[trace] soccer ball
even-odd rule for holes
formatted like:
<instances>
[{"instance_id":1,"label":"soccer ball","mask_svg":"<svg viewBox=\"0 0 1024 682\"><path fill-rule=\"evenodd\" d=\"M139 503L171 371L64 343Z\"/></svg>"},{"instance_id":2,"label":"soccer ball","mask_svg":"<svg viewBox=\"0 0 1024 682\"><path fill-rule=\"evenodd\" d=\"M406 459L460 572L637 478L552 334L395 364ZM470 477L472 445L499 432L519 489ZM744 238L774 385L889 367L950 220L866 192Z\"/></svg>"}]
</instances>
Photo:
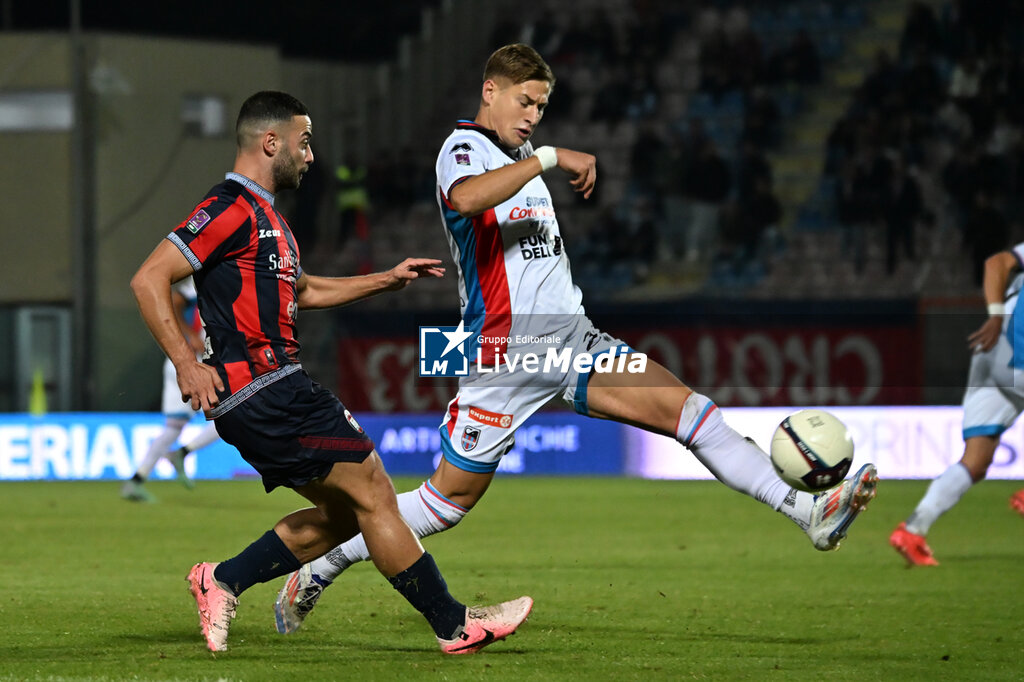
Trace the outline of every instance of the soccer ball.
<instances>
[{"instance_id":1,"label":"soccer ball","mask_svg":"<svg viewBox=\"0 0 1024 682\"><path fill-rule=\"evenodd\" d=\"M854 447L849 431L840 420L824 410L809 409L797 412L784 419L774 433L770 449L770 457L777 474L787 483L797 489L810 492L819 492L835 486L844 479L852 464Z\"/></svg>"}]
</instances>

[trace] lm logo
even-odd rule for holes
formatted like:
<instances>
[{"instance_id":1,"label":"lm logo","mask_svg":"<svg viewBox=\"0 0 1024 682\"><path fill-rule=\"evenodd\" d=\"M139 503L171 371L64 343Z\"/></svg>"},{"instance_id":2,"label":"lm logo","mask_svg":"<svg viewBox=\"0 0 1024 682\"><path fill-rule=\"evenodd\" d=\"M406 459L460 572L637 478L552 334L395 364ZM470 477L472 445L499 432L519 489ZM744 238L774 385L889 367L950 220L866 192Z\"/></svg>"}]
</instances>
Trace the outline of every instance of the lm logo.
<instances>
[{"instance_id":1,"label":"lm logo","mask_svg":"<svg viewBox=\"0 0 1024 682\"><path fill-rule=\"evenodd\" d=\"M419 377L452 377L467 376L469 372L469 361L466 350L466 342L474 333L464 330L464 322L460 321L459 327L419 327Z\"/></svg>"}]
</instances>

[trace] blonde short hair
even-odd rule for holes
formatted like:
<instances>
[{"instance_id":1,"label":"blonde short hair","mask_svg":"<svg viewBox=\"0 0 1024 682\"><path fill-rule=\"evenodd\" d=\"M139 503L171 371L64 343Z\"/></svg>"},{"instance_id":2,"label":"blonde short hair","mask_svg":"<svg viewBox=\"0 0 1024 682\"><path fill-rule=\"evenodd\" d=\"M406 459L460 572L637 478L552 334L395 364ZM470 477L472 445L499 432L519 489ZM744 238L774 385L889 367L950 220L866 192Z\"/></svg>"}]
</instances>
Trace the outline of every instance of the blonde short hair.
<instances>
[{"instance_id":1,"label":"blonde short hair","mask_svg":"<svg viewBox=\"0 0 1024 682\"><path fill-rule=\"evenodd\" d=\"M553 89L556 80L551 69L538 52L528 45L518 43L504 46L495 51L488 59L483 76L484 81L499 78L509 79L513 85L533 80L548 82Z\"/></svg>"}]
</instances>

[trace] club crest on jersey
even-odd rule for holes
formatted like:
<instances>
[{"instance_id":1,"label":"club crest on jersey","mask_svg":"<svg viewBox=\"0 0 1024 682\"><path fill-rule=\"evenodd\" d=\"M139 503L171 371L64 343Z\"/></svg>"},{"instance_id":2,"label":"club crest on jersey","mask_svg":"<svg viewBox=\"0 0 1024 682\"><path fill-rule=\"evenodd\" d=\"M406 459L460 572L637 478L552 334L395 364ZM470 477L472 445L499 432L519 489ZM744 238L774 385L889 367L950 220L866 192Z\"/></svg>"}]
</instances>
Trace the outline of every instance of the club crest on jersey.
<instances>
[{"instance_id":1,"label":"club crest on jersey","mask_svg":"<svg viewBox=\"0 0 1024 682\"><path fill-rule=\"evenodd\" d=\"M194 234L197 234L211 219L204 209L200 209L187 221L185 225L188 230Z\"/></svg>"},{"instance_id":2,"label":"club crest on jersey","mask_svg":"<svg viewBox=\"0 0 1024 682\"><path fill-rule=\"evenodd\" d=\"M476 447L479 441L480 433L480 429L470 426L466 426L461 437L461 445L464 451L471 451Z\"/></svg>"},{"instance_id":3,"label":"club crest on jersey","mask_svg":"<svg viewBox=\"0 0 1024 682\"><path fill-rule=\"evenodd\" d=\"M455 154L455 160L458 165L471 165L470 157L468 152L472 151L473 147L467 142L463 142L454 145L449 152Z\"/></svg>"},{"instance_id":4,"label":"club crest on jersey","mask_svg":"<svg viewBox=\"0 0 1024 682\"><path fill-rule=\"evenodd\" d=\"M364 432L362 428L355 419L349 410L345 408L344 413L346 419L353 429L360 433Z\"/></svg>"}]
</instances>

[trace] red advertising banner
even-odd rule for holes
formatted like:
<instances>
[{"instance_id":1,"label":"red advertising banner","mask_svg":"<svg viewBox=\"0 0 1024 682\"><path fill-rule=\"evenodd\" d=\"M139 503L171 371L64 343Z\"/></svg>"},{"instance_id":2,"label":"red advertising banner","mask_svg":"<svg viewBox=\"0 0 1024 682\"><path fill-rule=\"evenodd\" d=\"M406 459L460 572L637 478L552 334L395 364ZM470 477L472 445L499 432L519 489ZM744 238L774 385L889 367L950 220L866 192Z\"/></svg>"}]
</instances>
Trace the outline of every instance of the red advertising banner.
<instances>
[{"instance_id":1,"label":"red advertising banner","mask_svg":"<svg viewBox=\"0 0 1024 682\"><path fill-rule=\"evenodd\" d=\"M722 326L696 329L634 326L619 335L637 351L643 352L722 406L866 405L920 404L922 397L922 357L920 333L913 324L860 327L784 326L754 329L747 327ZM438 416L457 391L456 379L419 378L417 338L413 336L381 338L346 337L339 342L339 397L354 411L437 411Z\"/></svg>"}]
</instances>

